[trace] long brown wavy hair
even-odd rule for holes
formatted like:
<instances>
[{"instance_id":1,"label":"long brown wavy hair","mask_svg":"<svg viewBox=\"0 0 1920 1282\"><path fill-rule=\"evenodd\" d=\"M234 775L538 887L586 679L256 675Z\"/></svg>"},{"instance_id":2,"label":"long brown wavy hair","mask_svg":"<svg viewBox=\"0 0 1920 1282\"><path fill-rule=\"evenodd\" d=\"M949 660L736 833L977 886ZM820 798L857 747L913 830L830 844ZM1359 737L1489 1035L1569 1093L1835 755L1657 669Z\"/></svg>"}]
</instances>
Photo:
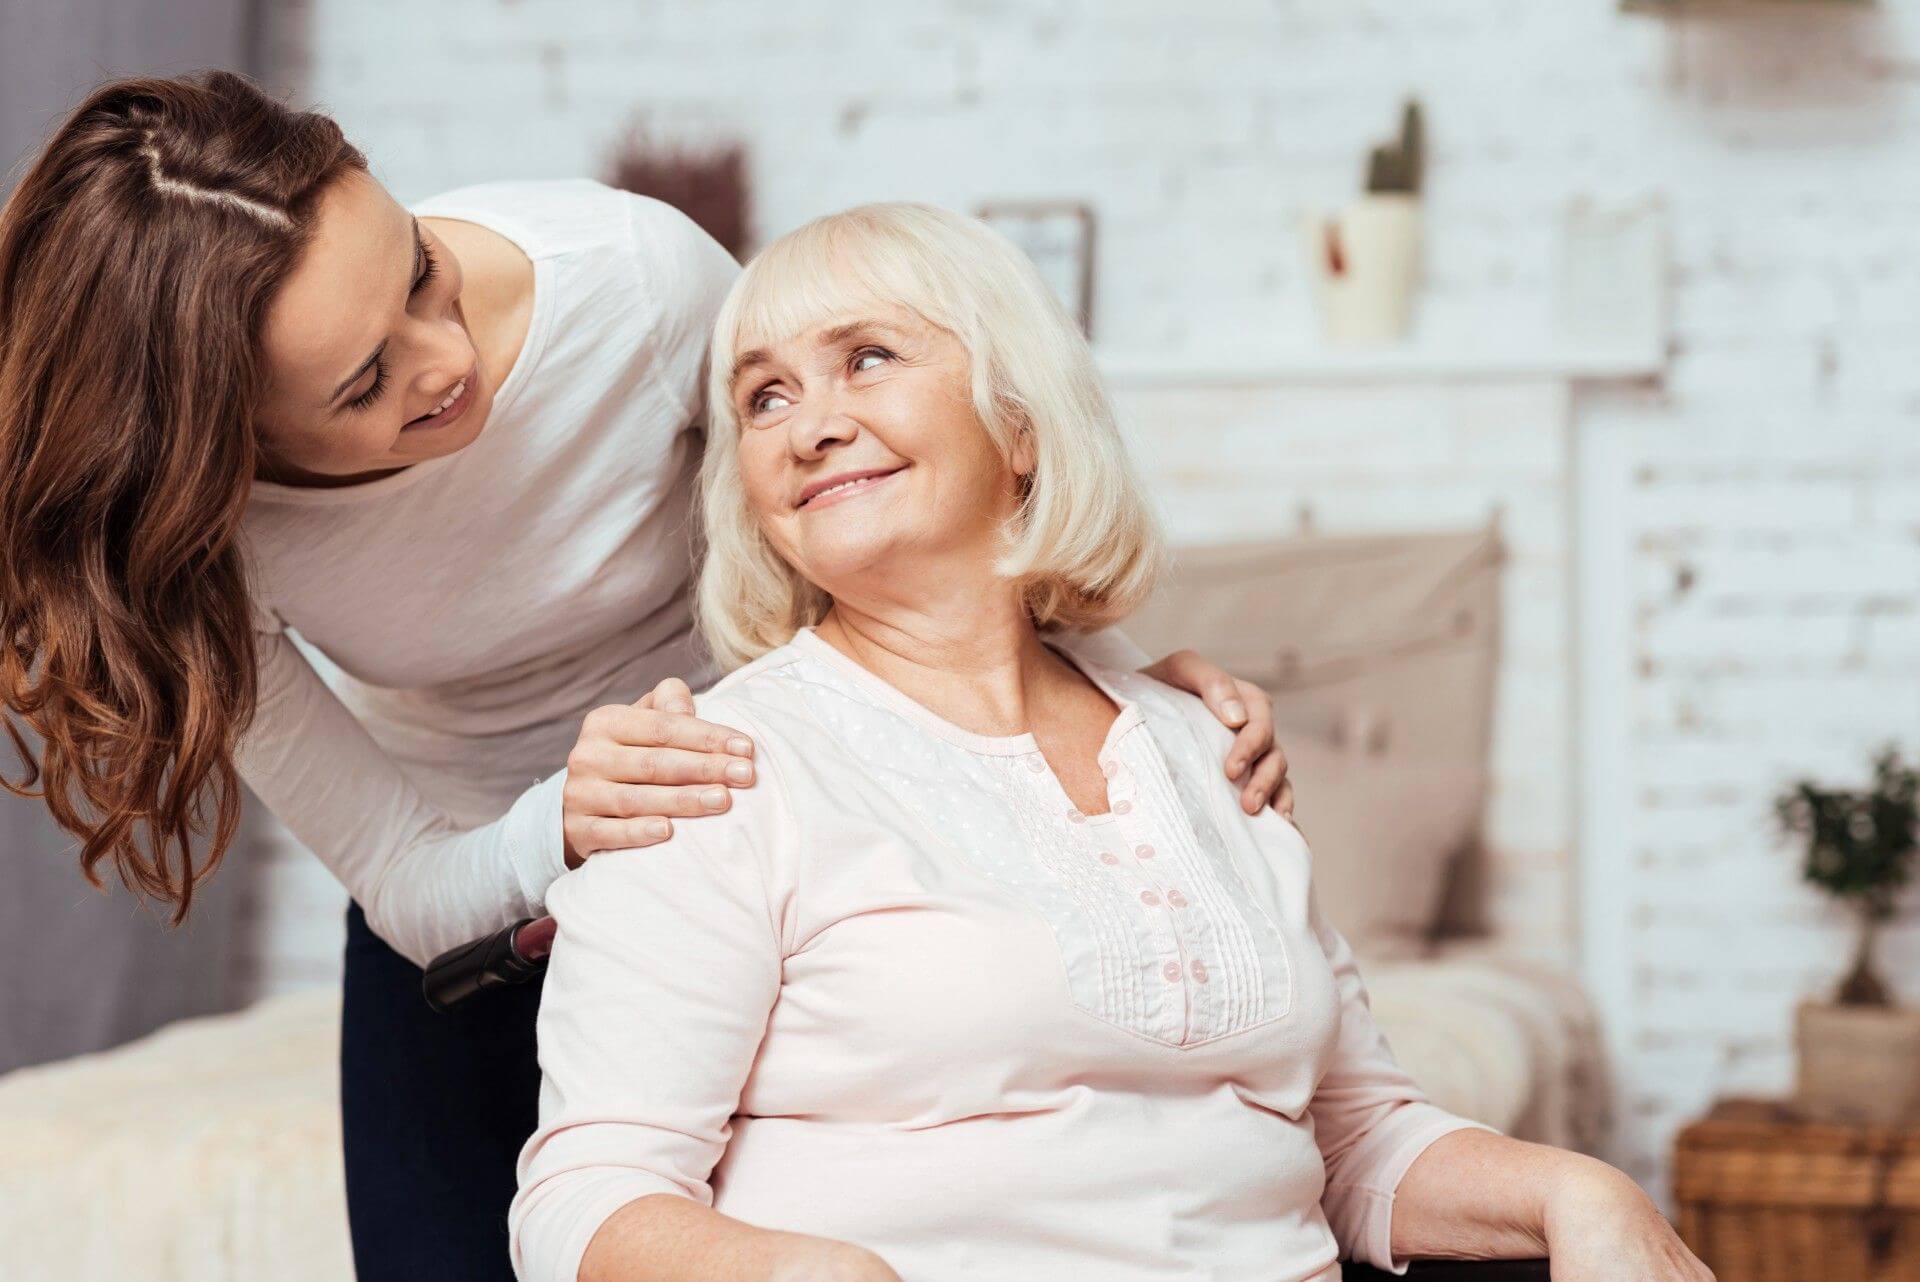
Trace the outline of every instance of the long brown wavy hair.
<instances>
[{"instance_id":1,"label":"long brown wavy hair","mask_svg":"<svg viewBox=\"0 0 1920 1282\"><path fill-rule=\"evenodd\" d=\"M245 569L236 538L256 464L255 413L267 381L260 340L269 305L308 241L320 194L335 177L366 165L329 117L288 109L236 74L216 72L181 78L125 78L99 87L56 129L0 212L0 698L24 775L0 780L14 794L43 796L58 822L79 839L81 872L98 888L106 860L130 889L171 905L173 922L185 920L197 885L213 872L239 826L241 799L233 752L254 711L257 673Z\"/></svg>"}]
</instances>

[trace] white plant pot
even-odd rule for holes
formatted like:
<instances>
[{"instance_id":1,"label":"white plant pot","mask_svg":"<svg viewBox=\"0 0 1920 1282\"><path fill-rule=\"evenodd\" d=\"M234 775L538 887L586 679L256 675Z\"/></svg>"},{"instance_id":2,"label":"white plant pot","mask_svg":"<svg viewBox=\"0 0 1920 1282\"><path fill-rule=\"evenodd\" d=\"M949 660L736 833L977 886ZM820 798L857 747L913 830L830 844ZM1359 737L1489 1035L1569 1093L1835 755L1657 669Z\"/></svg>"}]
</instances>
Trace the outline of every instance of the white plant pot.
<instances>
[{"instance_id":1,"label":"white plant pot","mask_svg":"<svg viewBox=\"0 0 1920 1282\"><path fill-rule=\"evenodd\" d=\"M1417 198L1408 195L1370 194L1337 213L1311 212L1302 222L1302 240L1325 338L1331 345L1360 346L1390 343L1405 337L1410 327L1414 289L1419 271L1421 217Z\"/></svg>"},{"instance_id":2,"label":"white plant pot","mask_svg":"<svg viewBox=\"0 0 1920 1282\"><path fill-rule=\"evenodd\" d=\"M1842 1006L1804 1001L1797 1007L1795 1024L1797 1055L1795 1108L1809 1120L1831 1123L1898 1126L1920 1122L1920 1010Z\"/></svg>"}]
</instances>

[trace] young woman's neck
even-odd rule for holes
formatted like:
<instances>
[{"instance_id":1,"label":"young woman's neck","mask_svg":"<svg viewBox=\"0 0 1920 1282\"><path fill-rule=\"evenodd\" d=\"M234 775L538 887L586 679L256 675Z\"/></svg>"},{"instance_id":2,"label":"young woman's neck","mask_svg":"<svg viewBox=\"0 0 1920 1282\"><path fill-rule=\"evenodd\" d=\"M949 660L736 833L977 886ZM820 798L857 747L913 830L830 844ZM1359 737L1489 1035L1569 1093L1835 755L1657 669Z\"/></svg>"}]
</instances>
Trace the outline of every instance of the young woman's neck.
<instances>
[{"instance_id":1,"label":"young woman's neck","mask_svg":"<svg viewBox=\"0 0 1920 1282\"><path fill-rule=\"evenodd\" d=\"M1032 729L1030 710L1034 701L1055 686L1085 680L1045 645L1011 587L969 599L959 597L943 606L859 607L837 601L815 631L823 640L946 720L973 733L996 736L1024 733Z\"/></svg>"}]
</instances>

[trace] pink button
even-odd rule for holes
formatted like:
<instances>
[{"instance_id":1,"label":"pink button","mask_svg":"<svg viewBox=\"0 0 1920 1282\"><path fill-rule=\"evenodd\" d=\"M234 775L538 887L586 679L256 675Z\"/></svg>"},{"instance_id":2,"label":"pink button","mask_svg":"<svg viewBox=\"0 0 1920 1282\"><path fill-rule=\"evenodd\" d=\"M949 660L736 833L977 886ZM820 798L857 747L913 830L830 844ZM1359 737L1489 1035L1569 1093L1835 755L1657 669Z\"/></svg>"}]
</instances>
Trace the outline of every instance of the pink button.
<instances>
[{"instance_id":1,"label":"pink button","mask_svg":"<svg viewBox=\"0 0 1920 1282\"><path fill-rule=\"evenodd\" d=\"M1175 908L1184 908L1188 906L1188 900L1175 888L1167 893L1167 902Z\"/></svg>"},{"instance_id":2,"label":"pink button","mask_svg":"<svg viewBox=\"0 0 1920 1282\"><path fill-rule=\"evenodd\" d=\"M1077 824L1084 823L1087 817L1081 812L1075 809L1069 811L1067 816L1070 822Z\"/></svg>"},{"instance_id":3,"label":"pink button","mask_svg":"<svg viewBox=\"0 0 1920 1282\"><path fill-rule=\"evenodd\" d=\"M1102 768L1103 774L1109 778L1113 778L1118 772L1118 764L1114 761L1110 759L1103 763Z\"/></svg>"},{"instance_id":4,"label":"pink button","mask_svg":"<svg viewBox=\"0 0 1920 1282\"><path fill-rule=\"evenodd\" d=\"M1193 978L1197 983L1204 984L1209 981L1209 971L1204 962L1195 958L1191 963L1190 970Z\"/></svg>"},{"instance_id":5,"label":"pink button","mask_svg":"<svg viewBox=\"0 0 1920 1282\"><path fill-rule=\"evenodd\" d=\"M1135 853L1137 858L1144 860L1153 858L1156 853L1155 849L1151 844L1139 844L1135 849Z\"/></svg>"},{"instance_id":6,"label":"pink button","mask_svg":"<svg viewBox=\"0 0 1920 1282\"><path fill-rule=\"evenodd\" d=\"M1163 968L1163 975L1167 982L1178 982L1181 977L1181 970L1179 964L1173 961L1168 961Z\"/></svg>"},{"instance_id":7,"label":"pink button","mask_svg":"<svg viewBox=\"0 0 1920 1282\"><path fill-rule=\"evenodd\" d=\"M1103 853L1100 857L1102 863L1111 866L1116 865L1120 862L1118 858L1111 853Z\"/></svg>"},{"instance_id":8,"label":"pink button","mask_svg":"<svg viewBox=\"0 0 1920 1282\"><path fill-rule=\"evenodd\" d=\"M1113 805L1113 809L1116 814L1123 815L1130 813L1133 807L1130 801L1122 800Z\"/></svg>"},{"instance_id":9,"label":"pink button","mask_svg":"<svg viewBox=\"0 0 1920 1282\"><path fill-rule=\"evenodd\" d=\"M1159 895L1150 890L1144 891L1140 894L1140 899L1142 903L1150 907L1156 907L1160 905L1162 901Z\"/></svg>"},{"instance_id":10,"label":"pink button","mask_svg":"<svg viewBox=\"0 0 1920 1282\"><path fill-rule=\"evenodd\" d=\"M1046 764L1042 756L1037 754L1029 757L1027 763L1029 770L1035 773L1045 772Z\"/></svg>"}]
</instances>

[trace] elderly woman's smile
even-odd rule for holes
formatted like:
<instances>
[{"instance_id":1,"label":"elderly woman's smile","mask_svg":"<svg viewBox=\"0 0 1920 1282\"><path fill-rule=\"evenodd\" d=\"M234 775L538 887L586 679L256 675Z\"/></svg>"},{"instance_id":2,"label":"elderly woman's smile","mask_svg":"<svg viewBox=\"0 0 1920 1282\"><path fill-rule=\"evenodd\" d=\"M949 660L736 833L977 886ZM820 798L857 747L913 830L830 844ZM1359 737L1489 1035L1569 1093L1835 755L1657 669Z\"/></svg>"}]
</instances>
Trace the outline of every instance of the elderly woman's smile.
<instances>
[{"instance_id":1,"label":"elderly woman's smile","mask_svg":"<svg viewBox=\"0 0 1920 1282\"><path fill-rule=\"evenodd\" d=\"M882 469L869 469L825 478L808 484L795 504L796 508L813 507L817 510L843 500L870 492L879 484L903 471L907 465L903 464L899 467Z\"/></svg>"}]
</instances>

